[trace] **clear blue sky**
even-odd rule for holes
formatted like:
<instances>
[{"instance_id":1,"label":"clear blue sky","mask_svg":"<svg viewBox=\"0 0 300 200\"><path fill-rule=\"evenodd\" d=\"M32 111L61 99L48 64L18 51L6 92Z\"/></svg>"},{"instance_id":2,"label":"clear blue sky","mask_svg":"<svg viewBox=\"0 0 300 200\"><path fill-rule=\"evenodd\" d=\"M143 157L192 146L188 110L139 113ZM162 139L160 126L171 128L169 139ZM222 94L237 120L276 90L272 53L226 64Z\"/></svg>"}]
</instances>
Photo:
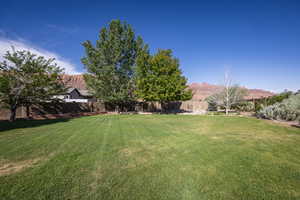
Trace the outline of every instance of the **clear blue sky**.
<instances>
[{"instance_id":1,"label":"clear blue sky","mask_svg":"<svg viewBox=\"0 0 300 200\"><path fill-rule=\"evenodd\" d=\"M174 51L174 55L180 59L182 69L189 82L196 82L221 83L224 71L229 69L233 78L237 83L250 88L260 88L278 92L286 89L295 90L300 89L300 0L286 0L279 1L264 0L232 1L228 0L218 1L209 0L205 1L132 1L128 0L112 1L51 1L2 1L0 9L0 39L3 48L3 42L17 42L57 56L64 62L73 66L73 71L81 72L85 70L79 60L84 53L81 43L86 40L95 41L100 29L113 19L120 19L126 21L133 26L137 34L142 36L146 43L150 45L151 51L155 52L158 48L169 48Z\"/></svg>"}]
</instances>

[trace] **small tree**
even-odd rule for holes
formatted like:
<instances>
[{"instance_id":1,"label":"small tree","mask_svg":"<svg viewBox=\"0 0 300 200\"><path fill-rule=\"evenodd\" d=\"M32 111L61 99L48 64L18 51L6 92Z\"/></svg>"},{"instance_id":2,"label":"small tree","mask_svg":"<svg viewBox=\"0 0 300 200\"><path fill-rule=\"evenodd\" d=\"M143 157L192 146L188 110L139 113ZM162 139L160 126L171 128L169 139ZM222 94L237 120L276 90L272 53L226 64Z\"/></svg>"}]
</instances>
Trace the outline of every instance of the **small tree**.
<instances>
[{"instance_id":1,"label":"small tree","mask_svg":"<svg viewBox=\"0 0 300 200\"><path fill-rule=\"evenodd\" d=\"M38 57L30 52L28 51L15 51L11 52L7 52L4 57L4 61L0 63L0 102L8 107L11 112L10 121L15 121L17 108L23 105L27 107L27 117L29 117L29 107L34 104L46 101L53 101L53 95L62 94L66 89L62 81L61 77L63 70L54 63L53 64L54 59L46 59L40 56Z\"/></svg>"},{"instance_id":2,"label":"small tree","mask_svg":"<svg viewBox=\"0 0 300 200\"><path fill-rule=\"evenodd\" d=\"M120 20L112 20L108 27L101 28L98 41L97 39L95 46L89 41L83 43L86 53L86 57L82 58L82 62L85 66L88 72L84 77L87 84L88 88L93 95L99 99L107 103L112 104L119 108L135 100L134 91L134 68L139 47L138 43L142 43L142 39L140 37L136 37L130 25L120 22Z\"/></svg>"},{"instance_id":3,"label":"small tree","mask_svg":"<svg viewBox=\"0 0 300 200\"><path fill-rule=\"evenodd\" d=\"M172 101L179 101L188 100L192 98L192 94L190 90L187 89L187 79L183 76L181 71L179 67L179 63L178 59L172 57L172 50L159 50L158 53L151 57L147 47L143 47L145 48L139 53L137 64L137 81L136 79L137 87L137 92L138 97L146 101L159 101L161 104L163 112L167 107L168 103Z\"/></svg>"},{"instance_id":4,"label":"small tree","mask_svg":"<svg viewBox=\"0 0 300 200\"><path fill-rule=\"evenodd\" d=\"M246 94L247 94L247 90L238 86L237 84L232 85L232 81L229 77L228 73L225 74L224 84L221 91L214 94L208 97L206 100L209 104L222 107L225 108L225 112L227 116L232 106L237 104L242 101Z\"/></svg>"}]
</instances>

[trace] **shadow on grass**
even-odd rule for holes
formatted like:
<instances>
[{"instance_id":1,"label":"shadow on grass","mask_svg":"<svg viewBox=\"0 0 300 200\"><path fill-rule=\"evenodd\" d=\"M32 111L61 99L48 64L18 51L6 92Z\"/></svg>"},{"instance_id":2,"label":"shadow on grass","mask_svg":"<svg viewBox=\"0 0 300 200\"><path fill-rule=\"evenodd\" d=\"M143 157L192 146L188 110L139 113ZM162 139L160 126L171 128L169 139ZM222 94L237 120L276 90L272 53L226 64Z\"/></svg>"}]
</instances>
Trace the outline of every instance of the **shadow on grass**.
<instances>
[{"instance_id":1,"label":"shadow on grass","mask_svg":"<svg viewBox=\"0 0 300 200\"><path fill-rule=\"evenodd\" d=\"M300 125L291 125L291 126L296 128L300 128Z\"/></svg>"},{"instance_id":2,"label":"shadow on grass","mask_svg":"<svg viewBox=\"0 0 300 200\"><path fill-rule=\"evenodd\" d=\"M71 119L67 118L61 118L59 119L51 119L37 120L33 120L19 119L13 122L5 121L0 121L0 131L5 131L13 129L24 128L28 128L41 126L46 125L63 122L67 122Z\"/></svg>"}]
</instances>

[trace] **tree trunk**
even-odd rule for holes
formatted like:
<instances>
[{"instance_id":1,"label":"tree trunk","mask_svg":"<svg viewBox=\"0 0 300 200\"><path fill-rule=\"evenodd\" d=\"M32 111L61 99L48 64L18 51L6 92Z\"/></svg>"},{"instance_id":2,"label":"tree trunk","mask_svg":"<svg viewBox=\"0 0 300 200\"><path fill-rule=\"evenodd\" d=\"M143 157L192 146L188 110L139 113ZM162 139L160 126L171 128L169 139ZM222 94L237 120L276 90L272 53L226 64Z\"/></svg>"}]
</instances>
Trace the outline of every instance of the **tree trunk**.
<instances>
[{"instance_id":1,"label":"tree trunk","mask_svg":"<svg viewBox=\"0 0 300 200\"><path fill-rule=\"evenodd\" d=\"M168 102L161 102L161 111L162 113L166 113L168 109Z\"/></svg>"},{"instance_id":2,"label":"tree trunk","mask_svg":"<svg viewBox=\"0 0 300 200\"><path fill-rule=\"evenodd\" d=\"M226 106L225 110L227 116L228 114L228 108Z\"/></svg>"},{"instance_id":3,"label":"tree trunk","mask_svg":"<svg viewBox=\"0 0 300 200\"><path fill-rule=\"evenodd\" d=\"M119 114L120 112L120 107L121 106L117 105L115 107L115 112Z\"/></svg>"},{"instance_id":4,"label":"tree trunk","mask_svg":"<svg viewBox=\"0 0 300 200\"><path fill-rule=\"evenodd\" d=\"M28 105L26 105L26 115L27 119L31 119L30 106Z\"/></svg>"},{"instance_id":5,"label":"tree trunk","mask_svg":"<svg viewBox=\"0 0 300 200\"><path fill-rule=\"evenodd\" d=\"M10 111L11 112L10 116L10 120L8 121L12 122L16 120L16 113L17 107L15 106L11 106Z\"/></svg>"},{"instance_id":6,"label":"tree trunk","mask_svg":"<svg viewBox=\"0 0 300 200\"><path fill-rule=\"evenodd\" d=\"M90 102L90 104L91 106L90 105L91 112L94 112L94 102Z\"/></svg>"}]
</instances>

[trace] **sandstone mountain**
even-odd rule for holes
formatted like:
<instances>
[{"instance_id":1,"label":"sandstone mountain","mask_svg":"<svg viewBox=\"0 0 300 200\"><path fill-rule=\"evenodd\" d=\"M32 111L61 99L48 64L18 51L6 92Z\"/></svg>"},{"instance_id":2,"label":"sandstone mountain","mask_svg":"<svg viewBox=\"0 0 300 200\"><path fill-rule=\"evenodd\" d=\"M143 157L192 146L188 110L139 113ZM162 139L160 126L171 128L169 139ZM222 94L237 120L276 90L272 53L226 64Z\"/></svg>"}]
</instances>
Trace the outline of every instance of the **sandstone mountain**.
<instances>
[{"instance_id":1,"label":"sandstone mountain","mask_svg":"<svg viewBox=\"0 0 300 200\"><path fill-rule=\"evenodd\" d=\"M86 83L85 83L83 75L64 75L63 78L64 81L68 87L76 88L79 89L84 90L88 89L86 87Z\"/></svg>"},{"instance_id":2,"label":"sandstone mountain","mask_svg":"<svg viewBox=\"0 0 300 200\"><path fill-rule=\"evenodd\" d=\"M189 85L189 87L193 92L193 100L203 100L209 96L221 90L223 86L204 83L193 83ZM83 75L64 75L63 78L65 82L66 82L68 87L77 88L77 89L86 90L86 85L84 80ZM245 99L259 99L259 98L272 96L275 94L273 93L265 90L259 89L246 89L248 90L248 94Z\"/></svg>"},{"instance_id":3,"label":"sandstone mountain","mask_svg":"<svg viewBox=\"0 0 300 200\"><path fill-rule=\"evenodd\" d=\"M189 85L189 87L193 92L193 99L196 100L203 100L209 96L221 90L223 86L219 85L215 85L206 83L193 83ZM258 99L266 97L273 96L274 94L272 92L260 89L247 89L248 93L246 97L245 98L249 100L252 99Z\"/></svg>"}]
</instances>

